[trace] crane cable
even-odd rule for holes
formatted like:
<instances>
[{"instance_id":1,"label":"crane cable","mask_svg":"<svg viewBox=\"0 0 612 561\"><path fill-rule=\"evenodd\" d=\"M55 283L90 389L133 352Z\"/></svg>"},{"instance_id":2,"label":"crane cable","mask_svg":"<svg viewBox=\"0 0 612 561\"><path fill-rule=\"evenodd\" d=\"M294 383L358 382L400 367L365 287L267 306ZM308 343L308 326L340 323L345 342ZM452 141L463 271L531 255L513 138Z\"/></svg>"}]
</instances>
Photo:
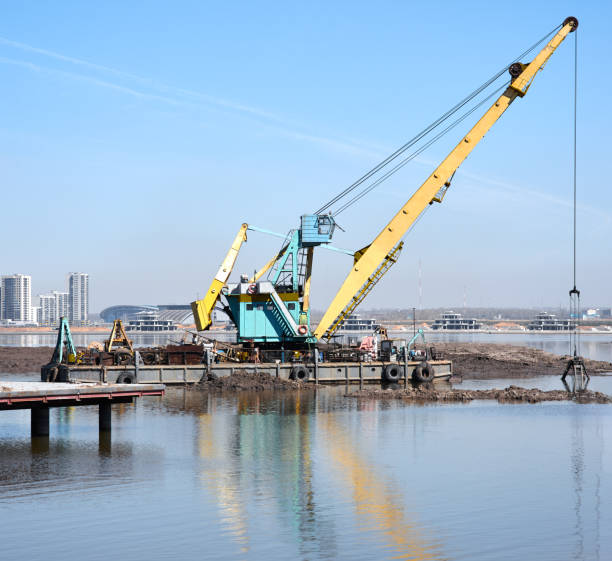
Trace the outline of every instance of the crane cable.
<instances>
[{"instance_id":1,"label":"crane cable","mask_svg":"<svg viewBox=\"0 0 612 561\"><path fill-rule=\"evenodd\" d=\"M577 215L576 211L577 199L577 85L578 57L577 34L577 29L575 35L574 71L574 97L573 142L573 274L574 288L576 288L576 241Z\"/></svg>"},{"instance_id":2,"label":"crane cable","mask_svg":"<svg viewBox=\"0 0 612 561\"><path fill-rule=\"evenodd\" d=\"M417 149L372 183L340 207L334 214L336 216L357 202L363 197L423 152L443 136L458 125L485 103L497 95L502 91L507 88L508 83L504 83L501 87L494 91L444 129L422 146Z\"/></svg>"},{"instance_id":3,"label":"crane cable","mask_svg":"<svg viewBox=\"0 0 612 561\"><path fill-rule=\"evenodd\" d=\"M569 291L570 301L570 319L573 328L570 332L570 355L574 357L580 357L580 331L578 328L579 317L581 312L580 307L580 292L577 288L576 283L577 261L577 100L578 78L578 58L577 29L575 32L574 67L574 73L573 142L573 288Z\"/></svg>"},{"instance_id":4,"label":"crane cable","mask_svg":"<svg viewBox=\"0 0 612 561\"><path fill-rule=\"evenodd\" d=\"M493 76L444 114L433 122L414 137L369 171L348 187L342 191L317 210L314 214L321 214L350 193L406 151L471 101L506 72L510 65L526 56L559 29L560 24L513 60L510 64L504 67Z\"/></svg>"}]
</instances>

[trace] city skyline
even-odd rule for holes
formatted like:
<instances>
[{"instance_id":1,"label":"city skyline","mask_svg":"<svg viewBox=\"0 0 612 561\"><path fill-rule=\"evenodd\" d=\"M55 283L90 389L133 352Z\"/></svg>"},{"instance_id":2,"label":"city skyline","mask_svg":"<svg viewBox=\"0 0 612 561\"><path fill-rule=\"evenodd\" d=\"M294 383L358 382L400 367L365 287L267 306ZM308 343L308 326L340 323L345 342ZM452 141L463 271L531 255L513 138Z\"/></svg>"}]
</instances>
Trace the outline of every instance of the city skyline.
<instances>
[{"instance_id":1,"label":"city skyline","mask_svg":"<svg viewBox=\"0 0 612 561\"><path fill-rule=\"evenodd\" d=\"M67 317L71 325L78 326L88 325L89 319L89 273L83 273L71 272L66 275L66 291L53 290L37 294L38 305L34 305L32 297L32 276L19 273L3 275L0 278L0 321L3 325L24 324L37 324L43 326L57 326L61 317Z\"/></svg>"}]
</instances>

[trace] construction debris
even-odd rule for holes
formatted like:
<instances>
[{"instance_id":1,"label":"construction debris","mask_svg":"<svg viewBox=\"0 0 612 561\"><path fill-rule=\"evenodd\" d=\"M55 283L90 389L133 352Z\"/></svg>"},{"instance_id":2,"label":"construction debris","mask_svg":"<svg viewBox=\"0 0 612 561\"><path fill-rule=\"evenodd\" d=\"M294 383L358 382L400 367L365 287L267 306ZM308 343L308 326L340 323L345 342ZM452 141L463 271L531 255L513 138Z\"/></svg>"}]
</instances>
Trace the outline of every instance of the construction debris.
<instances>
[{"instance_id":1,"label":"construction debris","mask_svg":"<svg viewBox=\"0 0 612 561\"><path fill-rule=\"evenodd\" d=\"M253 372L237 371L230 376L218 377L210 374L207 380L202 381L194 387L194 389L220 393L227 392L248 391L252 392L267 391L282 391L303 389L310 392L314 389L310 386L306 386L302 383L298 381L286 380L274 377L262 372L253 373Z\"/></svg>"},{"instance_id":2,"label":"construction debris","mask_svg":"<svg viewBox=\"0 0 612 561\"><path fill-rule=\"evenodd\" d=\"M612 399L605 394L587 390L583 392L573 393L562 390L545 391L537 389L527 389L512 385L504 389L476 390L438 390L430 386L419 386L396 390L366 389L347 394L347 397L362 399L391 399L417 403L438 402L444 403L453 402L470 402L474 400L496 400L501 403L537 403L545 401L574 401L578 403L612 403Z\"/></svg>"}]
</instances>

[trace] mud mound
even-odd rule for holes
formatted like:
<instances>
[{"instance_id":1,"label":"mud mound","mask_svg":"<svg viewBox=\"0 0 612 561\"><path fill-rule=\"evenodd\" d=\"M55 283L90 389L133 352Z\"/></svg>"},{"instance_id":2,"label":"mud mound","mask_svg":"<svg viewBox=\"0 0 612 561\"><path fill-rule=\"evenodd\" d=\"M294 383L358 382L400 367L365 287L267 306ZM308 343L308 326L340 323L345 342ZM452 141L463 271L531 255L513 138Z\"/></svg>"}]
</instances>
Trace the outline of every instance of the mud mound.
<instances>
[{"instance_id":1,"label":"mud mound","mask_svg":"<svg viewBox=\"0 0 612 561\"><path fill-rule=\"evenodd\" d=\"M194 386L195 389L214 392L265 391L293 391L305 388L303 383L295 381L281 379L262 372L257 373L242 371L236 371L232 375L220 377L210 374L207 380L203 380Z\"/></svg>"},{"instance_id":2,"label":"mud mound","mask_svg":"<svg viewBox=\"0 0 612 561\"><path fill-rule=\"evenodd\" d=\"M580 403L612 403L612 399L605 394L588 390L577 394L572 394L562 390L545 391L537 389L527 389L512 385L504 389L476 390L436 390L435 388L422 386L398 390L364 389L347 395L347 397L362 399L394 399L418 403L435 402L469 402L475 400L496 400L501 403L537 403L545 401L574 401Z\"/></svg>"},{"instance_id":3,"label":"mud mound","mask_svg":"<svg viewBox=\"0 0 612 561\"><path fill-rule=\"evenodd\" d=\"M53 348L47 347L6 347L4 346L0 348L0 373L22 373L39 372L42 365L47 364L50 360L53 354Z\"/></svg>"},{"instance_id":4,"label":"mud mound","mask_svg":"<svg viewBox=\"0 0 612 561\"><path fill-rule=\"evenodd\" d=\"M561 356L546 352L535 348L505 344L473 343L436 343L434 348L442 354L444 358L452 360L454 375L472 379L513 378L530 377L540 375L561 375L565 369L569 356ZM585 359L585 366L590 376L612 371L612 363Z\"/></svg>"}]
</instances>

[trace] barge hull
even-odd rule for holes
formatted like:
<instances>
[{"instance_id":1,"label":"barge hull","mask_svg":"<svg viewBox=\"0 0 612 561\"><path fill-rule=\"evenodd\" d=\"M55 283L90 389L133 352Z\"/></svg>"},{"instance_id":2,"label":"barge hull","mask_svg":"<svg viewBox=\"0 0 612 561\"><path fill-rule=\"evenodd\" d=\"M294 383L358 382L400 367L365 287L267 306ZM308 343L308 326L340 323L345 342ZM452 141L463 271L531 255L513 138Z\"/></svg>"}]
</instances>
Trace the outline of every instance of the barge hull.
<instances>
[{"instance_id":1,"label":"barge hull","mask_svg":"<svg viewBox=\"0 0 612 561\"><path fill-rule=\"evenodd\" d=\"M194 384L207 379L211 375L218 377L229 376L236 372L266 373L271 376L283 379L291 379L292 370L298 365L294 363L221 363L208 365L172 365L83 366L74 366L69 369L69 381L84 381L110 383L152 383L175 384ZM410 379L416 367L422 363L413 361L405 363L371 362L341 362L310 364L303 364L309 371L309 383L329 384L348 383L381 383L384 367L390 364L398 364L402 372L401 380ZM452 374L452 362L447 359L428 362L435 370L434 379L448 379Z\"/></svg>"}]
</instances>

